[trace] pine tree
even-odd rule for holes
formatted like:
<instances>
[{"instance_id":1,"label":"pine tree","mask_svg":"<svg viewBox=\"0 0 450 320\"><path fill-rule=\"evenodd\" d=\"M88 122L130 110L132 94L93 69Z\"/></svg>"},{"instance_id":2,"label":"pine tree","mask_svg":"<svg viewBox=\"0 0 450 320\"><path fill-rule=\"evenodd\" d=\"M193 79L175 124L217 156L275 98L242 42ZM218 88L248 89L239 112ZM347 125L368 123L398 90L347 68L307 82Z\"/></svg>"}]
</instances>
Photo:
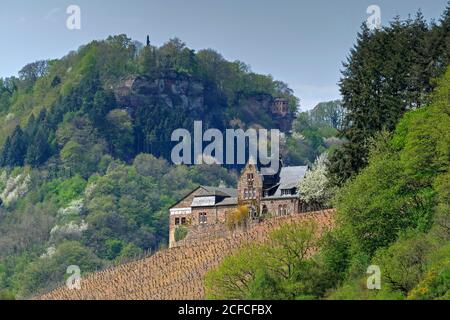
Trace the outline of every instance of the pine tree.
<instances>
[{"instance_id":1,"label":"pine tree","mask_svg":"<svg viewBox=\"0 0 450 320\"><path fill-rule=\"evenodd\" d=\"M48 142L46 131L41 126L37 131L37 132L32 138L26 154L25 163L30 165L36 167L43 164L51 155L51 150L50 146Z\"/></svg>"},{"instance_id":2,"label":"pine tree","mask_svg":"<svg viewBox=\"0 0 450 320\"><path fill-rule=\"evenodd\" d=\"M449 19L443 18L440 26L429 27L419 11L415 18L402 21L397 16L389 26L371 32L365 24L358 36L357 42L344 66L343 75L340 85L346 116L343 129L341 134L347 141L331 158L330 172L332 181L339 185L360 171L367 163L369 145L372 138L379 132L383 130L392 131L405 112L409 110L421 107L428 103L427 98L435 85L433 79L442 74L448 61L442 47L446 46L444 37L445 21ZM448 10L444 17L448 16Z\"/></svg>"},{"instance_id":3,"label":"pine tree","mask_svg":"<svg viewBox=\"0 0 450 320\"><path fill-rule=\"evenodd\" d=\"M7 140L4 147L2 155L2 161L4 166L11 166L9 167L18 166L23 166L25 157L27 150L27 145L28 145L26 137L23 132L19 126L17 126L11 136Z\"/></svg>"},{"instance_id":4,"label":"pine tree","mask_svg":"<svg viewBox=\"0 0 450 320\"><path fill-rule=\"evenodd\" d=\"M8 155L10 151L11 147L11 138L8 136L3 146L2 151L0 154L0 166L7 166L8 164Z\"/></svg>"},{"instance_id":5,"label":"pine tree","mask_svg":"<svg viewBox=\"0 0 450 320\"><path fill-rule=\"evenodd\" d=\"M26 127L24 133L29 137L35 136L34 135L36 131L36 127L37 125L36 120L34 115L32 114L29 118Z\"/></svg>"}]
</instances>

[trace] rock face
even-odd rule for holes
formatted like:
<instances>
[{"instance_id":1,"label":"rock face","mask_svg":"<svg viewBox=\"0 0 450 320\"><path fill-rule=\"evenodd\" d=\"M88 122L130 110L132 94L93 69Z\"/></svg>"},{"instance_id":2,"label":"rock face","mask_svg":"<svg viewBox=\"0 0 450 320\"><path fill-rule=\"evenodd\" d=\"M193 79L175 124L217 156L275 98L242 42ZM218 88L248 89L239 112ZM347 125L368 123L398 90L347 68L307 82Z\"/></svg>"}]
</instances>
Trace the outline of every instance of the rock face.
<instances>
[{"instance_id":1,"label":"rock face","mask_svg":"<svg viewBox=\"0 0 450 320\"><path fill-rule=\"evenodd\" d=\"M196 111L198 113L206 110L204 94L205 88L201 82L192 78L187 75L179 74L174 72L170 72L155 78L151 78L147 76L130 76L123 81L115 90L116 98L120 105L128 109L132 113L138 107L144 105L152 105L157 100L159 105L163 102L166 106L171 108L175 106L179 106L188 112Z\"/></svg>"},{"instance_id":2,"label":"rock face","mask_svg":"<svg viewBox=\"0 0 450 320\"><path fill-rule=\"evenodd\" d=\"M187 74L171 71L151 76L143 76L131 75L118 84L114 91L118 102L120 106L127 109L133 117L140 108L157 108L171 110L193 120L202 120L207 127L220 129L233 128L233 122L240 121L244 127L261 127L269 129L279 129L283 132L290 131L294 117L292 112L277 113L274 107L279 100L269 94L259 93L237 96L233 102L227 102L223 94L218 89L206 85L201 81Z\"/></svg>"},{"instance_id":3,"label":"rock face","mask_svg":"<svg viewBox=\"0 0 450 320\"><path fill-rule=\"evenodd\" d=\"M276 103L283 99L277 99L268 94L255 94L245 97L241 97L239 100L240 114L250 123L256 124L267 129L278 129L283 132L289 132L292 128L292 122L294 119L294 114L288 110L286 105L286 110L282 112L277 112Z\"/></svg>"}]
</instances>

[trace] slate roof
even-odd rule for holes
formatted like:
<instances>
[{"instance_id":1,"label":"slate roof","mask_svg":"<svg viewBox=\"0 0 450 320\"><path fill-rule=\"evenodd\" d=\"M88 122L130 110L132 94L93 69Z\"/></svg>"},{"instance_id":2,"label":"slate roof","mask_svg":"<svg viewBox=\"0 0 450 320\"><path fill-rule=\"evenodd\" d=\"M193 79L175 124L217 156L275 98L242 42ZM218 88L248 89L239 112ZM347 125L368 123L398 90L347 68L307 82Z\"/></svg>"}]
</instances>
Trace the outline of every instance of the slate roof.
<instances>
[{"instance_id":1,"label":"slate roof","mask_svg":"<svg viewBox=\"0 0 450 320\"><path fill-rule=\"evenodd\" d=\"M230 205L236 206L238 203L237 197L231 197L229 198L225 198L221 201L217 203L216 202L216 206L232 206Z\"/></svg>"},{"instance_id":2,"label":"slate roof","mask_svg":"<svg viewBox=\"0 0 450 320\"><path fill-rule=\"evenodd\" d=\"M233 188L214 187L206 186L201 186L203 189L207 191L207 194L201 196L214 196L233 197L237 197L237 190Z\"/></svg>"},{"instance_id":3,"label":"slate roof","mask_svg":"<svg viewBox=\"0 0 450 320\"><path fill-rule=\"evenodd\" d=\"M199 186L184 196L170 207L171 208L175 207L177 205L182 201L191 195L196 191L199 189L202 189L206 191L206 193L202 195L202 197L207 196L213 196L229 198L230 197L236 197L237 199L237 190L232 188L211 187L209 186Z\"/></svg>"},{"instance_id":4,"label":"slate roof","mask_svg":"<svg viewBox=\"0 0 450 320\"><path fill-rule=\"evenodd\" d=\"M272 197L282 197L281 190L286 189L290 189L297 188L299 181L303 179L305 175L308 168L307 166L294 166L290 167L282 167L279 176L279 182L276 191L272 195Z\"/></svg>"}]
</instances>

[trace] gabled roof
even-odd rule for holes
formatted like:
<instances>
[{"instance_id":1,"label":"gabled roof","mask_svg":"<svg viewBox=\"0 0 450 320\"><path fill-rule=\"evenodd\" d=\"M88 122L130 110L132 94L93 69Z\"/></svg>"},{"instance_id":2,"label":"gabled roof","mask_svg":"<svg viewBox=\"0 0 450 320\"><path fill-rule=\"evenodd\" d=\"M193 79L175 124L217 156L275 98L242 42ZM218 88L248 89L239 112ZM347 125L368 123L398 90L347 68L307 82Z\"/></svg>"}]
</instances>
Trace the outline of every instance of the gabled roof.
<instances>
[{"instance_id":1,"label":"gabled roof","mask_svg":"<svg viewBox=\"0 0 450 320\"><path fill-rule=\"evenodd\" d=\"M303 179L309 167L305 166L293 166L291 167L284 167L281 169L280 176L280 188L283 189L289 189L297 186L299 182L299 181Z\"/></svg>"},{"instance_id":2,"label":"gabled roof","mask_svg":"<svg viewBox=\"0 0 450 320\"><path fill-rule=\"evenodd\" d=\"M308 168L307 166L295 166L291 167L283 167L280 172L280 178L278 186L276 191L274 192L273 197L278 197L282 196L281 190L297 188L299 183L304 177Z\"/></svg>"},{"instance_id":3,"label":"gabled roof","mask_svg":"<svg viewBox=\"0 0 450 320\"><path fill-rule=\"evenodd\" d=\"M185 199L191 195L199 189L203 187L199 186L197 187L184 196L173 204L171 205L169 209L173 208L174 207L184 200Z\"/></svg>"},{"instance_id":4,"label":"gabled roof","mask_svg":"<svg viewBox=\"0 0 450 320\"><path fill-rule=\"evenodd\" d=\"M237 198L237 190L232 188L215 187L207 186L199 186L187 194L171 206L170 208L174 207L201 188L204 192L200 195L197 196L201 197L210 196L215 196L227 198Z\"/></svg>"}]
</instances>

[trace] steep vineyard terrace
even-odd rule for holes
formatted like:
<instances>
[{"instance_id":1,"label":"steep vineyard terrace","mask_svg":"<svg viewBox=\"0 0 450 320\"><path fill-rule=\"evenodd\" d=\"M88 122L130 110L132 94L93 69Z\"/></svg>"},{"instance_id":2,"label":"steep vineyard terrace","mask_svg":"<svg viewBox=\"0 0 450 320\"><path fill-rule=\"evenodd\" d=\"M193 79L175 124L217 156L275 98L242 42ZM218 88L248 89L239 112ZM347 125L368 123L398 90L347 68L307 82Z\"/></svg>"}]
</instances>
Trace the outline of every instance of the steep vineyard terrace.
<instances>
[{"instance_id":1,"label":"steep vineyard terrace","mask_svg":"<svg viewBox=\"0 0 450 320\"><path fill-rule=\"evenodd\" d=\"M224 258L247 243L266 241L268 233L286 223L301 223L305 221L313 220L317 223L319 235L333 226L334 222L332 209L325 211L292 215L273 218L253 225L249 229L233 232L228 232L226 236L210 234L208 239L204 238L200 240L184 241L182 245L161 251L150 257L106 270L88 275L82 278L80 290L69 290L65 285L36 298L43 300L199 300L205 298L204 279L206 272L219 265Z\"/></svg>"}]
</instances>

